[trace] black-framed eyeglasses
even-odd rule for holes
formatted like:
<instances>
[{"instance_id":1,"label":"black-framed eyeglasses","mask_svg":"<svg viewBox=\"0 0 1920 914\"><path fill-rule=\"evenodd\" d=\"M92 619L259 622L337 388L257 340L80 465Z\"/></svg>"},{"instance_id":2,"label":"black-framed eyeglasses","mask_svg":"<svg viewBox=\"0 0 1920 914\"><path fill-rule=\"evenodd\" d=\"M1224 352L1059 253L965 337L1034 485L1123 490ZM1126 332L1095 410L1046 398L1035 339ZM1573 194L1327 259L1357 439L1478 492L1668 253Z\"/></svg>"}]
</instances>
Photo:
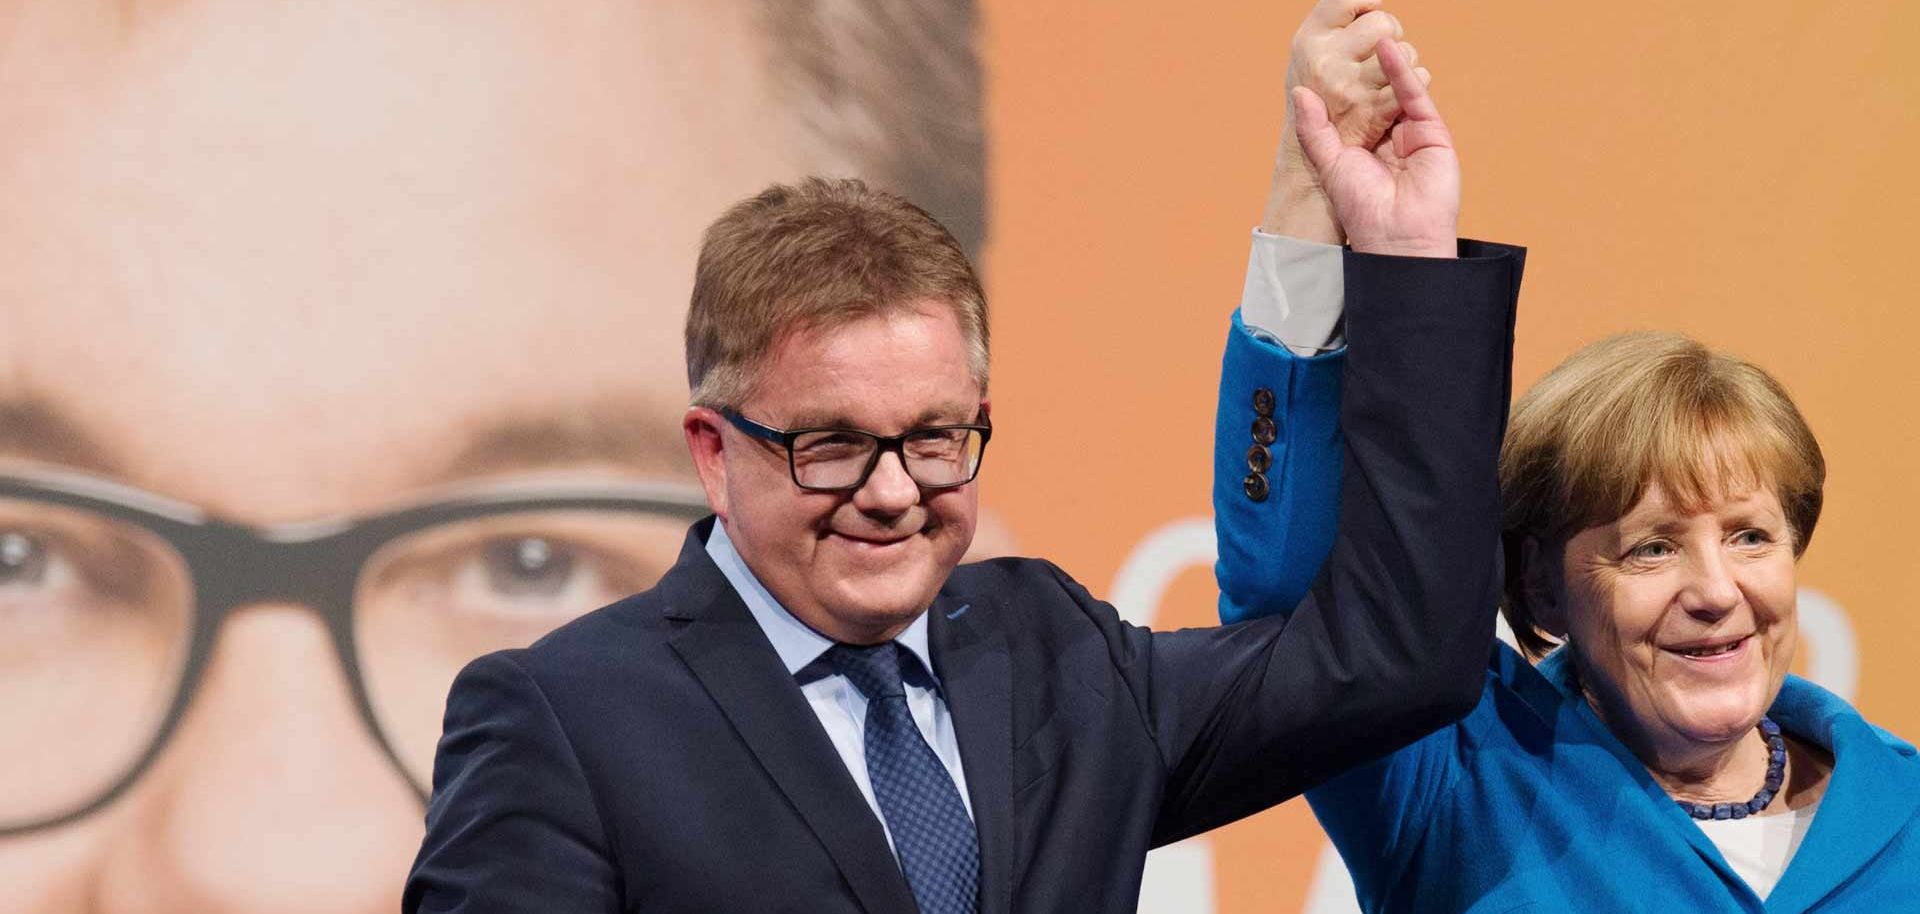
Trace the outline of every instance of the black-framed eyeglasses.
<instances>
[{"instance_id":1,"label":"black-framed eyeglasses","mask_svg":"<svg viewBox=\"0 0 1920 914\"><path fill-rule=\"evenodd\" d=\"M779 429L748 418L729 408L717 411L740 431L786 448L791 477L798 487L812 491L841 492L863 488L883 453L897 453L907 474L918 486L931 489L952 488L970 483L977 475L992 428L984 424L959 424L916 428L896 436L882 436L858 429L826 428Z\"/></svg>"},{"instance_id":2,"label":"black-framed eyeglasses","mask_svg":"<svg viewBox=\"0 0 1920 914\"><path fill-rule=\"evenodd\" d=\"M438 499L365 516L268 527L243 526L211 517L198 508L97 477L50 472L0 476L0 747L0 836L56 827L98 811L126 792L158 757L194 699L224 620L242 607L269 603L307 606L324 620L358 712L377 744L424 804L446 693L457 670L482 653L527 644L571 618L653 584L675 561L688 524L709 511L697 486L548 479L467 487Z\"/></svg>"}]
</instances>

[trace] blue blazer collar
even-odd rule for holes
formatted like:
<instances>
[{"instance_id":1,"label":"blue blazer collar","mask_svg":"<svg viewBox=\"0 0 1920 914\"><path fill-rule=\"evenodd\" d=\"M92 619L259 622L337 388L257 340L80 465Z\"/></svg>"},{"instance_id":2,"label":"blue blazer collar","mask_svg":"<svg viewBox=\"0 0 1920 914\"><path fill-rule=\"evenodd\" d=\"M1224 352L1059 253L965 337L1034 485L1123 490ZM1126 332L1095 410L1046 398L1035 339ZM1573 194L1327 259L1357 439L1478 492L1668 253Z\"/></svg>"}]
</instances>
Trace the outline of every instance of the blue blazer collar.
<instances>
[{"instance_id":1,"label":"blue blazer collar","mask_svg":"<svg viewBox=\"0 0 1920 914\"><path fill-rule=\"evenodd\" d=\"M1852 878L1902 832L1911 827L1920 808L1920 768L1916 768L1916 747L1868 723L1848 703L1812 682L1790 674L1769 713L1785 732L1830 751L1836 763L1818 811L1796 855L1768 900L1768 911L1802 911L1814 906Z\"/></svg>"},{"instance_id":2,"label":"blue blazer collar","mask_svg":"<svg viewBox=\"0 0 1920 914\"><path fill-rule=\"evenodd\" d=\"M1866 722L1847 702L1809 681L1790 674L1768 713L1786 733L1830 752L1836 764L1812 825L1784 875L1764 903L1768 912L1806 911L1846 883L1913 823L1920 806L1920 770L1915 747ZM1733 888L1744 890L1754 909L1760 904L1710 840L1651 777L1637 757L1608 730L1574 688L1568 653L1562 649L1545 658L1530 677L1519 654L1504 648L1496 653L1497 672L1546 719L1557 719L1556 745L1604 748L1626 771L1659 814L1670 817L1674 827L1666 830L1680 837Z\"/></svg>"}]
</instances>

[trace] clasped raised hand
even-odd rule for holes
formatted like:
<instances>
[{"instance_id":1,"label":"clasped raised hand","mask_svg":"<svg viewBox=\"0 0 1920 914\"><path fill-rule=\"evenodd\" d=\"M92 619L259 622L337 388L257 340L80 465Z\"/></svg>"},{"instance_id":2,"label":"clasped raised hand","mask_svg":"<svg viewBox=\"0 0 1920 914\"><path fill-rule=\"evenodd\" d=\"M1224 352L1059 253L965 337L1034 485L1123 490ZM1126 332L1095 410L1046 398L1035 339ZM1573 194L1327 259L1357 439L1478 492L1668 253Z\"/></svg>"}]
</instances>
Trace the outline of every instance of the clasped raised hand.
<instances>
[{"instance_id":1,"label":"clasped raised hand","mask_svg":"<svg viewBox=\"0 0 1920 914\"><path fill-rule=\"evenodd\" d=\"M1451 136L1422 79L1395 40L1380 39L1374 53L1399 105L1399 116L1385 137L1373 145L1348 142L1330 120L1325 100L1305 85L1292 89L1298 140L1354 250L1369 253L1435 257L1455 257L1460 196L1460 171Z\"/></svg>"}]
</instances>

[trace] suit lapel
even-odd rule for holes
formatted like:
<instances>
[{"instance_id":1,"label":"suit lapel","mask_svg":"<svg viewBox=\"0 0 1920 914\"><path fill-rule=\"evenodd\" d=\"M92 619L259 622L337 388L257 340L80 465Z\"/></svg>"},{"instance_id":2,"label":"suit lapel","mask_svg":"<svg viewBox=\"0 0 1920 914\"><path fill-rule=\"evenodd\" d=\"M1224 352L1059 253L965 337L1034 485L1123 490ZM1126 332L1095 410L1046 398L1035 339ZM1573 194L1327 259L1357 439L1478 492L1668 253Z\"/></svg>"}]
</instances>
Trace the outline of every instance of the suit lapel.
<instances>
[{"instance_id":1,"label":"suit lapel","mask_svg":"<svg viewBox=\"0 0 1920 914\"><path fill-rule=\"evenodd\" d=\"M918 909L880 825L821 726L816 715L746 607L703 550L710 520L694 528L677 564L660 586L667 591L666 617L680 622L667 639L832 857L860 904L872 914L912 914Z\"/></svg>"},{"instance_id":2,"label":"suit lapel","mask_svg":"<svg viewBox=\"0 0 1920 914\"><path fill-rule=\"evenodd\" d=\"M943 591L930 611L929 632L931 654L954 725L980 844L982 870L977 909L980 914L1004 914L1011 909L1015 837L1012 824L1011 668L1004 636L986 600L970 601Z\"/></svg>"}]
</instances>

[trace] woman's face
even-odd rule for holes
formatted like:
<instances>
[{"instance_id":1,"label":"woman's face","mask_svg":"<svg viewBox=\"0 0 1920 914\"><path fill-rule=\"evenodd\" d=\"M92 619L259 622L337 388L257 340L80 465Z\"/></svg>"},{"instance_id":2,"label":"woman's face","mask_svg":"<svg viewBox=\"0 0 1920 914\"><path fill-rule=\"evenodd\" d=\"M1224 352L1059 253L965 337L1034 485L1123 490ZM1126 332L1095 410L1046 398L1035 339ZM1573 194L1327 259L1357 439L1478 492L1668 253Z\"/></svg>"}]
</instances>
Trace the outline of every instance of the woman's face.
<instances>
[{"instance_id":1,"label":"woman's face","mask_svg":"<svg viewBox=\"0 0 1920 914\"><path fill-rule=\"evenodd\" d=\"M1791 530L1777 495L1768 486L1739 495L1722 495L1699 511L1680 508L1655 485L1619 520L1581 530L1565 543L1557 604L1587 689L1608 725L1647 759L1682 759L1749 734L1777 694L1791 663L1796 631L1795 555Z\"/></svg>"}]
</instances>

